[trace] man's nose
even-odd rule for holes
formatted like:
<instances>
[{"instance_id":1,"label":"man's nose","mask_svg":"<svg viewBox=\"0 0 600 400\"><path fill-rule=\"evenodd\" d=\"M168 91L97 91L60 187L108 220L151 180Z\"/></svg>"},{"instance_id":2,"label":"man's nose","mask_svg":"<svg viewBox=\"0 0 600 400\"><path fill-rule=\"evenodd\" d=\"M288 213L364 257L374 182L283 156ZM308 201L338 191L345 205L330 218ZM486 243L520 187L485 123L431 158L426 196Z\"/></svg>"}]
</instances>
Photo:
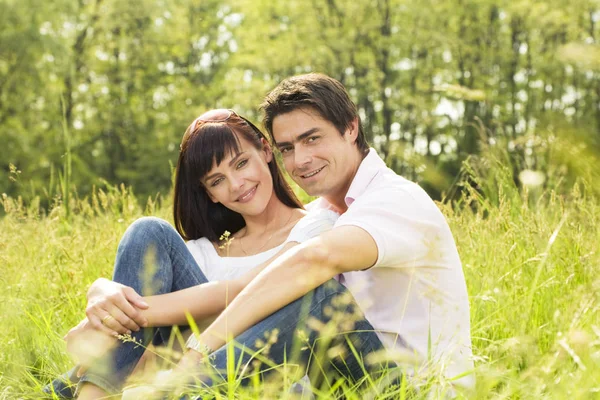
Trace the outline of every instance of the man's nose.
<instances>
[{"instance_id":1,"label":"man's nose","mask_svg":"<svg viewBox=\"0 0 600 400\"><path fill-rule=\"evenodd\" d=\"M294 150L294 159L295 165L297 168L301 168L310 163L312 158L309 152L305 150L298 148Z\"/></svg>"}]
</instances>

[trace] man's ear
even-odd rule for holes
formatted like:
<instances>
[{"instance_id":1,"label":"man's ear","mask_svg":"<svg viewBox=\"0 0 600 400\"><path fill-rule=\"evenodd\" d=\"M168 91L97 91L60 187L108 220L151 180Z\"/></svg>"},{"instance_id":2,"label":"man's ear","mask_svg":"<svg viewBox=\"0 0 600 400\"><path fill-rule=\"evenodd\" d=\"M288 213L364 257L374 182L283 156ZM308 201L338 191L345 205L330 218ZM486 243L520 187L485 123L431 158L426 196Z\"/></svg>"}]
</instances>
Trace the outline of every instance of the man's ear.
<instances>
[{"instance_id":1,"label":"man's ear","mask_svg":"<svg viewBox=\"0 0 600 400\"><path fill-rule=\"evenodd\" d=\"M359 121L358 117L355 117L351 122L349 126L346 130L345 135L350 142L354 144L357 141L359 132Z\"/></svg>"},{"instance_id":2,"label":"man's ear","mask_svg":"<svg viewBox=\"0 0 600 400\"><path fill-rule=\"evenodd\" d=\"M263 147L262 151L263 151L265 155L265 159L267 163L271 162L273 159L273 152L271 146L267 140L263 138L262 137L261 142Z\"/></svg>"}]
</instances>

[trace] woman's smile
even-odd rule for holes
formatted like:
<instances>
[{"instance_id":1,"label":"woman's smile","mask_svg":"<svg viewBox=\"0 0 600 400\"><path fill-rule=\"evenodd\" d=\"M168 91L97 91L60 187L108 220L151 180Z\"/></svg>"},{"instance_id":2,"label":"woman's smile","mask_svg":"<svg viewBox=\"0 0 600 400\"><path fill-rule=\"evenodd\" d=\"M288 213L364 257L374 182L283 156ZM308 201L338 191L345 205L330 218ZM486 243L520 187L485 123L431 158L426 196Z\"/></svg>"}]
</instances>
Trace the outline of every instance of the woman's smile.
<instances>
[{"instance_id":1,"label":"woman's smile","mask_svg":"<svg viewBox=\"0 0 600 400\"><path fill-rule=\"evenodd\" d=\"M236 201L242 203L246 203L253 199L254 196L257 190L258 184L257 185L243 193Z\"/></svg>"}]
</instances>

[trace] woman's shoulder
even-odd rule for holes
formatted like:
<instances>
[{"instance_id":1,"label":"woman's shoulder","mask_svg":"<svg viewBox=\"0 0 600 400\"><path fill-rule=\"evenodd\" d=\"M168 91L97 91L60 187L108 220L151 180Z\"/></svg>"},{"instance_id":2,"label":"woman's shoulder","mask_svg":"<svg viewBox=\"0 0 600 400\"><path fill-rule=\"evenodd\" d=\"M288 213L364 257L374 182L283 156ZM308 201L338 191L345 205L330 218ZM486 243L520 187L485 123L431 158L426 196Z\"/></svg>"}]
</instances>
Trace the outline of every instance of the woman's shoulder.
<instances>
[{"instance_id":1,"label":"woman's shoulder","mask_svg":"<svg viewBox=\"0 0 600 400\"><path fill-rule=\"evenodd\" d=\"M208 245L212 245L212 241L211 243L206 237L200 237L202 238L194 239L190 240L185 243L189 246L200 246L202 247Z\"/></svg>"},{"instance_id":2,"label":"woman's shoulder","mask_svg":"<svg viewBox=\"0 0 600 400\"><path fill-rule=\"evenodd\" d=\"M321 233L331 229L333 227L339 216L336 212L326 209L311 209L313 210L306 211L304 216L300 219L298 221L291 231L287 241L302 242L311 238L317 236Z\"/></svg>"},{"instance_id":3,"label":"woman's shoulder","mask_svg":"<svg viewBox=\"0 0 600 400\"><path fill-rule=\"evenodd\" d=\"M202 238L190 240L186 242L186 245L190 251L195 257L198 252L204 256L207 254L206 250L210 248L214 248L213 243L203 236Z\"/></svg>"}]
</instances>

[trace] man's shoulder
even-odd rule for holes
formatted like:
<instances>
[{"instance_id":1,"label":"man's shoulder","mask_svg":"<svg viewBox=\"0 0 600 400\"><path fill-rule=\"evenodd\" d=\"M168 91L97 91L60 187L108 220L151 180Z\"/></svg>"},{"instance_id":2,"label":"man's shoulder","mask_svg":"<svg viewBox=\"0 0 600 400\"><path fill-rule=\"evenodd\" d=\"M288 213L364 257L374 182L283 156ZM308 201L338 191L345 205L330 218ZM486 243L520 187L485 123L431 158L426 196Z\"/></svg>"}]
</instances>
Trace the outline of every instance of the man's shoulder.
<instances>
[{"instance_id":1,"label":"man's shoulder","mask_svg":"<svg viewBox=\"0 0 600 400\"><path fill-rule=\"evenodd\" d=\"M366 188L355 200L364 199L374 199L384 201L387 199L393 199L395 200L402 199L411 200L409 199L421 200L423 195L430 199L428 194L416 183L405 178L388 168L379 171L373 178Z\"/></svg>"},{"instance_id":2,"label":"man's shoulder","mask_svg":"<svg viewBox=\"0 0 600 400\"><path fill-rule=\"evenodd\" d=\"M369 218L373 220L378 219L378 222L393 225L397 223L406 224L407 220L415 221L422 224L429 223L440 225L444 219L438 206L425 190L416 183L396 174L391 169L375 176L366 189L361 195L356 197L346 213L346 218Z\"/></svg>"}]
</instances>

